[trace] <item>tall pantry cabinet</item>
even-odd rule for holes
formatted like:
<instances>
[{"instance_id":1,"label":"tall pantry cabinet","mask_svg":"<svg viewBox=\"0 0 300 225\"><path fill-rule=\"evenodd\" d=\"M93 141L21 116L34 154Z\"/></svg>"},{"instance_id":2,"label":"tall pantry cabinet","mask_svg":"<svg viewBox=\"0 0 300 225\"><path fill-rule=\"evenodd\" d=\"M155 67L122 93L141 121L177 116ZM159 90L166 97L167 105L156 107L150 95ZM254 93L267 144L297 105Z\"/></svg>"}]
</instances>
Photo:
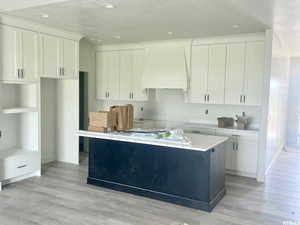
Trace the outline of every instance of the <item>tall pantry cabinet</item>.
<instances>
[{"instance_id":1,"label":"tall pantry cabinet","mask_svg":"<svg viewBox=\"0 0 300 225\"><path fill-rule=\"evenodd\" d=\"M38 80L38 33L31 31L19 29L13 27L0 25L0 95L0 186L0 190L3 182L4 183L32 175L39 175L41 166L40 161L41 156L40 152L39 125L39 111L40 113L39 98L40 88Z\"/></svg>"},{"instance_id":2,"label":"tall pantry cabinet","mask_svg":"<svg viewBox=\"0 0 300 225\"><path fill-rule=\"evenodd\" d=\"M41 162L47 162L49 145L56 151L53 159L73 163L78 163L78 138L76 134L78 127L78 90L79 58L79 35L67 33L65 37L60 37L56 34L64 35L63 31L39 27L42 30L33 31L32 27L17 28L19 24L0 25L0 169L0 191L3 184L12 182L41 174Z\"/></svg>"}]
</instances>

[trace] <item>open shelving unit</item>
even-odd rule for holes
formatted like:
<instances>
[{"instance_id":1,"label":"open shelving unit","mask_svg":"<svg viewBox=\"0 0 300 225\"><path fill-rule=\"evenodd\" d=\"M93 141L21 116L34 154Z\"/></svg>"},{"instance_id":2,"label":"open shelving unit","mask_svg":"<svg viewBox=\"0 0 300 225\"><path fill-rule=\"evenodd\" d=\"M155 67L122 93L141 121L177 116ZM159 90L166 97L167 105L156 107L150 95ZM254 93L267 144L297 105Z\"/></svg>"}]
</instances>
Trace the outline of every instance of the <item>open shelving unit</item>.
<instances>
[{"instance_id":1,"label":"open shelving unit","mask_svg":"<svg viewBox=\"0 0 300 225\"><path fill-rule=\"evenodd\" d=\"M32 173L36 173L36 171L40 171L41 161L40 162L39 131L39 92L39 83L5 83L1 82L0 85L0 169L0 191L1 189L1 182L17 179L23 176L28 176Z\"/></svg>"}]
</instances>

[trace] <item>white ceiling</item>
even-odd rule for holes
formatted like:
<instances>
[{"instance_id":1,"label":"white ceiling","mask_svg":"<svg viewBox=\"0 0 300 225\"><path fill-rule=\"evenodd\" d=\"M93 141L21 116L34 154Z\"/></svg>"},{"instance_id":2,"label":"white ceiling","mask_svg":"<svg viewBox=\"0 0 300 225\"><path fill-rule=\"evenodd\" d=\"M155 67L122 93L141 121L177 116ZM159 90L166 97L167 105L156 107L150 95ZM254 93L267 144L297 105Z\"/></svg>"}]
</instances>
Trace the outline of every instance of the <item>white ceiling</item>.
<instances>
[{"instance_id":1,"label":"white ceiling","mask_svg":"<svg viewBox=\"0 0 300 225\"><path fill-rule=\"evenodd\" d=\"M0 0L0 9L6 9L7 14L31 20L40 23L76 32L81 33L87 37L103 41L98 43L108 44L113 43L158 40L174 38L188 38L263 31L268 28L274 27L286 41L292 51L293 56L300 54L300 0L8 0ZM102 5L105 3L111 3L116 7L113 9L107 9ZM40 17L41 14L48 14L50 18L46 19ZM231 27L236 24L240 25L238 29ZM120 40L112 36L121 36ZM167 34L170 31L174 33L171 35Z\"/></svg>"}]
</instances>

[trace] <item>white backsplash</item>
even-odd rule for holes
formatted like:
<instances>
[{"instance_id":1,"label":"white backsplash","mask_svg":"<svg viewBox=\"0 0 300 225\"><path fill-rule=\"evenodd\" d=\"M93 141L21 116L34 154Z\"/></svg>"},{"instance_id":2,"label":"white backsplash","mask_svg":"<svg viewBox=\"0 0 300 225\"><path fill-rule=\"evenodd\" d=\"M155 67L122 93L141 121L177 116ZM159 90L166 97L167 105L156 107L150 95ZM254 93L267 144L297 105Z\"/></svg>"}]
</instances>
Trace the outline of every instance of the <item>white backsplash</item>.
<instances>
[{"instance_id":1,"label":"white backsplash","mask_svg":"<svg viewBox=\"0 0 300 225\"><path fill-rule=\"evenodd\" d=\"M149 102L112 101L97 101L96 110L109 110L110 106L115 105L134 104L134 111L135 119L140 119L140 118L152 120L157 120L181 122L202 123L217 124L217 118L223 116L235 118L235 115L241 115L244 111L251 119L250 127L259 128L260 114L260 107L250 106L219 105L213 105L197 104L185 103L185 96L183 90L150 90ZM206 116L206 109L208 113Z\"/></svg>"}]
</instances>

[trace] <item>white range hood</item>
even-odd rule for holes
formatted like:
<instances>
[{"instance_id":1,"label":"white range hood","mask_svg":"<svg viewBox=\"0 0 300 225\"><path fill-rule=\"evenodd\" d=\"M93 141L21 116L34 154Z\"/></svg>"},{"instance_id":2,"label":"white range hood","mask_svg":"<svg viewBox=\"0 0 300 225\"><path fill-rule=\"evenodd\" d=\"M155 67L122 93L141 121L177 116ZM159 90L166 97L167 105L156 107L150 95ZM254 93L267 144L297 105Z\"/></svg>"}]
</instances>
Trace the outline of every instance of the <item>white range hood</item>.
<instances>
[{"instance_id":1,"label":"white range hood","mask_svg":"<svg viewBox=\"0 0 300 225\"><path fill-rule=\"evenodd\" d=\"M185 48L182 46L178 47L160 46L153 46L146 49L146 54L145 69L143 75L142 84L143 88L164 89L187 89L187 75L188 73L186 56L185 52Z\"/></svg>"}]
</instances>

